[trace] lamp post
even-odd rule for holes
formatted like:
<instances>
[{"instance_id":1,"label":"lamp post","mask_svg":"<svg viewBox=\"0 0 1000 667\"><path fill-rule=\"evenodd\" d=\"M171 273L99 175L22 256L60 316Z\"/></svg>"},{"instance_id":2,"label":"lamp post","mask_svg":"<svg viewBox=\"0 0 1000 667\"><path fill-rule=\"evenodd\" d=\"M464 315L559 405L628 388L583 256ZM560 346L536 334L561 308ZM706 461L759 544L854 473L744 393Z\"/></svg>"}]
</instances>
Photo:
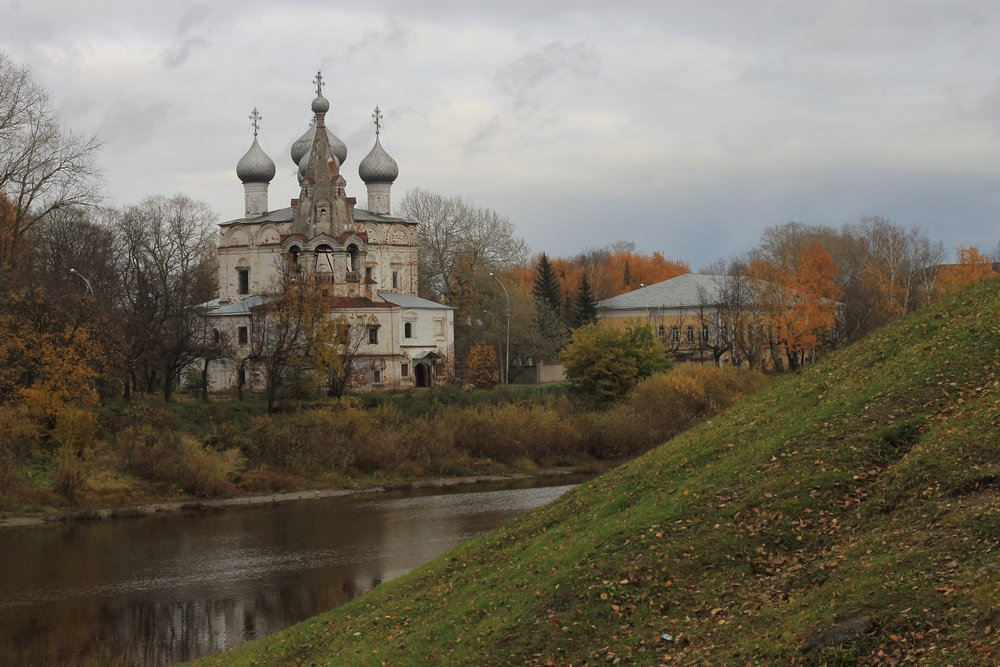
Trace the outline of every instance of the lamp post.
<instances>
[{"instance_id":1,"label":"lamp post","mask_svg":"<svg viewBox=\"0 0 1000 667\"><path fill-rule=\"evenodd\" d=\"M506 354L504 380L504 385L509 385L509 366L510 344L510 318L511 314L509 294L503 282L492 272L490 272L490 276L494 278L500 284L504 291L507 303L506 316Z\"/></svg>"},{"instance_id":2,"label":"lamp post","mask_svg":"<svg viewBox=\"0 0 1000 667\"><path fill-rule=\"evenodd\" d=\"M88 292L92 295L95 293L89 280L73 268L69 268L70 273L74 274L78 276L85 282Z\"/></svg>"}]
</instances>

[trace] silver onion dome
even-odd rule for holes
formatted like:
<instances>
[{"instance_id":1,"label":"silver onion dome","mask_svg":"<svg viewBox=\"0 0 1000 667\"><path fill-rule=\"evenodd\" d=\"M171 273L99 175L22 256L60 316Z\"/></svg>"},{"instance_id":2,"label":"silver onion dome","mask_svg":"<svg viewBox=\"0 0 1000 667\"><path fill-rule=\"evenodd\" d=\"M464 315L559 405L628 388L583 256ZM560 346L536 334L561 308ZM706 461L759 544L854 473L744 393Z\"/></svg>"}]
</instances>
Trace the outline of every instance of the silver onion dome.
<instances>
[{"instance_id":1,"label":"silver onion dome","mask_svg":"<svg viewBox=\"0 0 1000 667\"><path fill-rule=\"evenodd\" d=\"M311 104L312 113L320 114L324 114L330 109L330 103L320 92Z\"/></svg>"},{"instance_id":2,"label":"silver onion dome","mask_svg":"<svg viewBox=\"0 0 1000 667\"><path fill-rule=\"evenodd\" d=\"M275 176L276 168L274 163L261 148L255 135L253 144L247 152L239 161L236 168L237 177L245 184L250 183L269 183Z\"/></svg>"},{"instance_id":3,"label":"silver onion dome","mask_svg":"<svg viewBox=\"0 0 1000 667\"><path fill-rule=\"evenodd\" d=\"M359 166L359 176L366 183L392 183L398 176L398 166L396 162L382 147L378 135L376 135L376 141L374 146L367 156L362 160Z\"/></svg>"},{"instance_id":4,"label":"silver onion dome","mask_svg":"<svg viewBox=\"0 0 1000 667\"><path fill-rule=\"evenodd\" d=\"M302 156L308 154L314 141L316 130L314 123L299 139L294 142L291 148L290 154L293 161L297 166L300 163ZM326 128L327 136L332 151L341 166L346 161L348 152L346 144L328 128Z\"/></svg>"}]
</instances>

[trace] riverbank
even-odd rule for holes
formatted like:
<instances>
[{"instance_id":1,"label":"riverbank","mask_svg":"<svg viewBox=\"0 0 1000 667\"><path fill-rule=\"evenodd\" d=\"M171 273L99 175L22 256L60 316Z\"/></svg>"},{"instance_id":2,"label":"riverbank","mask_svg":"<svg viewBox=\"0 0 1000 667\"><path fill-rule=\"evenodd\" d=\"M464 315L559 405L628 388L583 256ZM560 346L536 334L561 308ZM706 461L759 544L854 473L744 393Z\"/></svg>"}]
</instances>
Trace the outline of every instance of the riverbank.
<instances>
[{"instance_id":1,"label":"riverbank","mask_svg":"<svg viewBox=\"0 0 1000 667\"><path fill-rule=\"evenodd\" d=\"M349 604L249 644L198 660L199 667L338 665L689 665L997 665L1000 640L996 632L1000 602L1000 509L997 425L1000 421L1000 362L989 353L1000 346L1000 284L994 279L902 319L797 374L779 381L724 413L489 534L472 541Z\"/></svg>"},{"instance_id":2,"label":"riverbank","mask_svg":"<svg viewBox=\"0 0 1000 667\"><path fill-rule=\"evenodd\" d=\"M597 403L565 385L466 390L448 386L417 393L351 395L341 399L285 399L273 414L260 399L219 398L206 402L181 394L170 404L149 397L111 403L92 409L66 407L47 420L24 406L0 406L0 517L103 516L164 502L201 503L232 498L402 483L409 480L533 473L538 470L584 466L599 470L637 455L761 387L767 380L759 374L688 366L641 382L629 399L610 406Z\"/></svg>"},{"instance_id":3,"label":"riverbank","mask_svg":"<svg viewBox=\"0 0 1000 667\"><path fill-rule=\"evenodd\" d=\"M204 510L209 509L273 504L277 503L366 494L380 494L395 491L426 489L437 489L467 485L496 483L538 478L548 478L584 474L597 474L597 469L589 465L585 470L563 469L540 470L533 473L516 473L432 478L367 485L360 483L350 488L324 488L320 489L193 501L189 499L157 502L136 506L81 510L43 516L15 516L0 519L0 529L38 526L60 522L136 518L162 513Z\"/></svg>"}]
</instances>

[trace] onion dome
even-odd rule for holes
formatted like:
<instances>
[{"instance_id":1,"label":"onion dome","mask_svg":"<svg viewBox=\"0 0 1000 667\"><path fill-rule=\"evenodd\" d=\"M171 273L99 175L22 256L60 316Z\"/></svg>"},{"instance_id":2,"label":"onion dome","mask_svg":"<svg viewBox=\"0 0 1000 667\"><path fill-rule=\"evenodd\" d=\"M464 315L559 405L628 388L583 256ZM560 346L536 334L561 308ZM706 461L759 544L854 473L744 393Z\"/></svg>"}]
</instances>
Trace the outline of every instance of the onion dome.
<instances>
[{"instance_id":1,"label":"onion dome","mask_svg":"<svg viewBox=\"0 0 1000 667\"><path fill-rule=\"evenodd\" d=\"M374 146L367 156L362 160L359 166L359 176L366 183L392 183L398 176L398 166L396 161L382 148L378 134L376 136L376 141Z\"/></svg>"},{"instance_id":2,"label":"onion dome","mask_svg":"<svg viewBox=\"0 0 1000 667\"><path fill-rule=\"evenodd\" d=\"M314 114L325 114L330 109L330 102L323 96L321 92L318 92L317 97L312 101L311 108Z\"/></svg>"},{"instance_id":3,"label":"onion dome","mask_svg":"<svg viewBox=\"0 0 1000 667\"><path fill-rule=\"evenodd\" d=\"M315 138L316 129L313 123L310 128L297 140L293 144L291 148L290 154L293 161L297 166L300 162L303 155L307 155L310 151ZM328 128L326 128L327 136L331 150L338 160L338 164L342 165L346 160L348 151L345 143Z\"/></svg>"},{"instance_id":4,"label":"onion dome","mask_svg":"<svg viewBox=\"0 0 1000 667\"><path fill-rule=\"evenodd\" d=\"M244 156L239 160L236 170L237 176L244 184L253 183L268 183L274 178L276 171L275 164L261 148L255 135L253 144Z\"/></svg>"}]
</instances>

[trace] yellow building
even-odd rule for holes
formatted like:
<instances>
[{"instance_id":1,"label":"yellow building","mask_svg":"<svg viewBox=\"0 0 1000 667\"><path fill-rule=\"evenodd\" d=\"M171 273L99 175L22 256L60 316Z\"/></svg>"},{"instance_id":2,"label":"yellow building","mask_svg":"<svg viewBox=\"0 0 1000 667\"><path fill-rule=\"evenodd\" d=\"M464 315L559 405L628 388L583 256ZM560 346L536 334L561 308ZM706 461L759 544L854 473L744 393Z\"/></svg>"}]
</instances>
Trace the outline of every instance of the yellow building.
<instances>
[{"instance_id":1,"label":"yellow building","mask_svg":"<svg viewBox=\"0 0 1000 667\"><path fill-rule=\"evenodd\" d=\"M650 325L655 335L669 347L679 362L714 364L730 363L753 368L773 368L781 354L772 341L763 310L752 296L755 281L735 276L696 274L682 275L601 301L597 305L598 318L607 325L622 327L637 321Z\"/></svg>"}]
</instances>

